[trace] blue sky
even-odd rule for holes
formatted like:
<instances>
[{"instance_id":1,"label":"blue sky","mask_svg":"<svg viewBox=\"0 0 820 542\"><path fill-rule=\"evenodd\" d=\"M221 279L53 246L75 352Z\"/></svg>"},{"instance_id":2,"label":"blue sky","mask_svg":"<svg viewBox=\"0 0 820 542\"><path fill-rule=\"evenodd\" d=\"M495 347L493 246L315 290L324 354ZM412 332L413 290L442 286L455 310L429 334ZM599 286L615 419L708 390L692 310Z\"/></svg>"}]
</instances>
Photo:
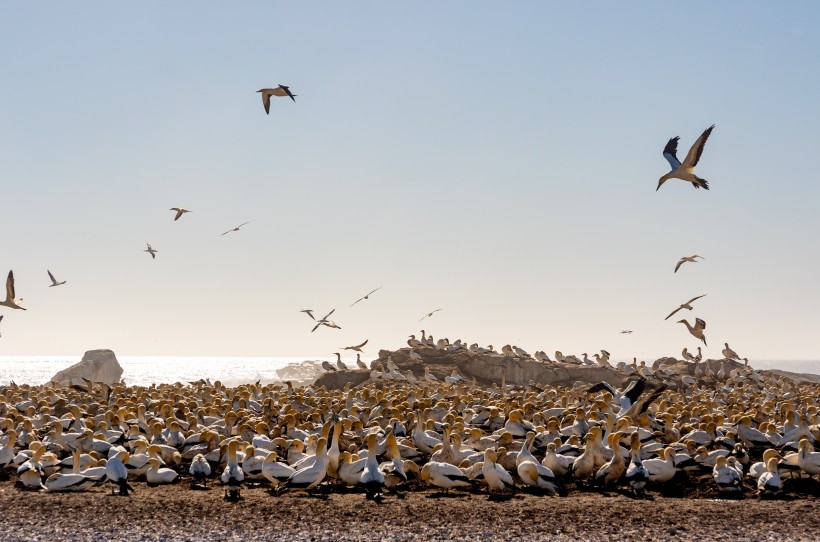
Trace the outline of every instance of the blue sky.
<instances>
[{"instance_id":1,"label":"blue sky","mask_svg":"<svg viewBox=\"0 0 820 542\"><path fill-rule=\"evenodd\" d=\"M692 296L708 293L686 317L707 320L708 355L717 357L724 342L751 359L816 359L819 191L814 161L820 75L813 67L819 47L816 3L696 2L689 5L529 2L506 5L491 2L314 4L264 3L27 4L0 2L0 48L5 51L0 112L0 177L4 200L1 274L13 269L28 312L0 308L0 355L71 354L106 346L123 355L324 355L368 338L375 349L400 347L427 311L444 307L424 327L438 337L577 354L605 348L619 358L652 358L697 346L683 326L662 318ZM660 152L669 137L680 135L681 157L701 131L716 123L697 170L711 184L709 193L672 180L656 193L657 179L669 169ZM310 321L298 309L333 309L342 330L309 331ZM288 83L298 99L274 98L267 117L256 89ZM679 257L698 253L707 260L671 273ZM181 205L194 211L175 223L168 208ZM384 288L351 310L346 306L378 285ZM67 286L48 289L47 267ZM244 230L222 237L219 233L250 219ZM143 250L148 241L160 252L154 262Z\"/></svg>"}]
</instances>

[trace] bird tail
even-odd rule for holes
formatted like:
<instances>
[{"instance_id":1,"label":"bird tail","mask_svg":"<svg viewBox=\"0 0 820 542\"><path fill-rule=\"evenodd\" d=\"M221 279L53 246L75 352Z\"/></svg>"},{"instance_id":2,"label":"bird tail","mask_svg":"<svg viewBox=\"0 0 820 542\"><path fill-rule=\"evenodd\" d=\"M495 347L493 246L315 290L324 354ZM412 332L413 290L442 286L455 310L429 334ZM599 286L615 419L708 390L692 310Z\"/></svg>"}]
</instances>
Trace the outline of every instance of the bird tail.
<instances>
[{"instance_id":1,"label":"bird tail","mask_svg":"<svg viewBox=\"0 0 820 542\"><path fill-rule=\"evenodd\" d=\"M702 187L706 190L709 190L709 188L707 180L697 177L695 177L696 181L697 182L692 184L696 189Z\"/></svg>"}]
</instances>

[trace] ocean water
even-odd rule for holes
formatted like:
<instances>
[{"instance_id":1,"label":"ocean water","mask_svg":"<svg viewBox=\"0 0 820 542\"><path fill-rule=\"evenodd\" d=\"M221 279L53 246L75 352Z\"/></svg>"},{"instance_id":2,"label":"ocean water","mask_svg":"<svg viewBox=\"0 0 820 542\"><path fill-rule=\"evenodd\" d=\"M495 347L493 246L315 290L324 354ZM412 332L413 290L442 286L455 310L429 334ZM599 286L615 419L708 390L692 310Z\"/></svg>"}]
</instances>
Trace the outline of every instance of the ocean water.
<instances>
[{"instance_id":1,"label":"ocean water","mask_svg":"<svg viewBox=\"0 0 820 542\"><path fill-rule=\"evenodd\" d=\"M260 380L264 383L283 381L280 372L288 371L284 379L300 380L303 374L305 379L323 372L318 366L322 358L312 357L247 357L241 358L209 357L126 357L117 358L124 371L123 378L127 384L142 385L195 381L203 378L222 381L226 385L232 386ZM55 373L72 365L80 360L81 356L0 356L0 385L7 385L12 379L15 383L37 385L47 383ZM756 369L778 369L800 373L820 374L820 360L762 360L749 363ZM355 361L344 360L350 366L355 366Z\"/></svg>"},{"instance_id":2,"label":"ocean water","mask_svg":"<svg viewBox=\"0 0 820 542\"><path fill-rule=\"evenodd\" d=\"M263 384L283 381L278 371L289 371L285 379L300 380L299 375L321 374L322 370L317 368L322 361L307 361L318 359L307 357L145 357L118 356L117 360L124 370L122 378L127 384L140 385L195 381L201 379L219 380L229 386L261 380ZM6 385L13 381L18 384L38 385L47 383L58 372L80 361L81 356L0 356L0 385Z\"/></svg>"}]
</instances>

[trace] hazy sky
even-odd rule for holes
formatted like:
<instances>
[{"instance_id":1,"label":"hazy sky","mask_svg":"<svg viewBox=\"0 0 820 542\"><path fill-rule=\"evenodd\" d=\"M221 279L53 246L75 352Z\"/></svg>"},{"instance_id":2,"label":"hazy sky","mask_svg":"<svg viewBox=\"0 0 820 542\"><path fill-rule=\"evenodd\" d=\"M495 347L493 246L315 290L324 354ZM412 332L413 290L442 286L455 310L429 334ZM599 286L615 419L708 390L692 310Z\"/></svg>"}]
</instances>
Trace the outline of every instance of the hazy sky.
<instances>
[{"instance_id":1,"label":"hazy sky","mask_svg":"<svg viewBox=\"0 0 820 542\"><path fill-rule=\"evenodd\" d=\"M706 319L707 356L717 357L725 341L750 359L818 359L820 190L817 172L817 128L820 121L818 2L569 3L555 2L274 3L270 2L26 3L2 1L0 5L0 50L4 51L0 90L0 181L3 193L1 277L13 268L27 312L0 307L0 355L79 354L90 348L113 348L118 355L330 356L337 348L369 339L368 359L380 348L395 348L423 327L437 337L569 353L608 349L615 358L652 358L698 346L682 325L662 318L688 298L707 293L685 317ZM668 138L679 134L681 159L700 132L717 124L696 171L711 183L708 193L673 179L656 192L657 181L669 168L660 153ZM297 99L274 98L267 116L257 89L289 84ZM317 329L299 309L328 310L342 330ZM673 273L678 258L693 253L707 258ZM350 303L379 285L384 288L350 310ZM46 268L68 284L50 289ZM194 210L175 223L170 206ZM218 235L243 221L252 221L238 233ZM437 307L445 309L420 325L419 317ZM155 261L144 251L146 241L159 251Z\"/></svg>"}]
</instances>

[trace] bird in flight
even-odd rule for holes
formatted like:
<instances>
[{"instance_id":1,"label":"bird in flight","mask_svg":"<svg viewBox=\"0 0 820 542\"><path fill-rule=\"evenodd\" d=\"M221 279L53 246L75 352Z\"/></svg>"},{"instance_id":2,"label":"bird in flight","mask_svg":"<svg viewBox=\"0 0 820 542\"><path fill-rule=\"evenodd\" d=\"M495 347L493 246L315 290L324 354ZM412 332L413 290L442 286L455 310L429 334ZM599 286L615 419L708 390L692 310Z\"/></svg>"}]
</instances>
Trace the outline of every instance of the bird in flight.
<instances>
[{"instance_id":1,"label":"bird in flight","mask_svg":"<svg viewBox=\"0 0 820 542\"><path fill-rule=\"evenodd\" d=\"M174 207L176 208L171 208L168 210L176 211L174 221L176 221L185 213L191 212L192 211L182 208L178 208Z\"/></svg>"},{"instance_id":2,"label":"bird in flight","mask_svg":"<svg viewBox=\"0 0 820 542\"><path fill-rule=\"evenodd\" d=\"M697 255L692 255L694 256L686 256L681 258L676 265L674 272L676 273L681 266L686 262L697 263L697 258L706 259L701 256Z\"/></svg>"},{"instance_id":3,"label":"bird in flight","mask_svg":"<svg viewBox=\"0 0 820 542\"><path fill-rule=\"evenodd\" d=\"M316 321L317 323L311 331L312 333L321 326L324 326L332 328L341 329L341 327L336 324L328 319L335 311L334 307L328 314Z\"/></svg>"},{"instance_id":4,"label":"bird in flight","mask_svg":"<svg viewBox=\"0 0 820 542\"><path fill-rule=\"evenodd\" d=\"M690 333L695 337L699 339L707 346L706 340L703 331L706 326L706 322L700 318L696 318L694 326L690 325L686 319L683 319L677 322L685 324Z\"/></svg>"},{"instance_id":5,"label":"bird in flight","mask_svg":"<svg viewBox=\"0 0 820 542\"><path fill-rule=\"evenodd\" d=\"M667 320L673 315L679 311L679 310L684 309L692 310L693 308L691 305L692 302L705 296L707 294L704 294L693 298L686 302L682 304L668 315L664 320Z\"/></svg>"},{"instance_id":6,"label":"bird in flight","mask_svg":"<svg viewBox=\"0 0 820 542\"><path fill-rule=\"evenodd\" d=\"M148 243L146 243L147 247L147 249L143 251L150 253L153 260L154 258L155 260L155 256L158 251L152 248L150 244Z\"/></svg>"},{"instance_id":7,"label":"bird in flight","mask_svg":"<svg viewBox=\"0 0 820 542\"><path fill-rule=\"evenodd\" d=\"M360 344L355 346L344 347L341 349L347 350L351 350L359 352L361 352L363 347L368 343L368 340L365 340L364 342Z\"/></svg>"},{"instance_id":8,"label":"bird in flight","mask_svg":"<svg viewBox=\"0 0 820 542\"><path fill-rule=\"evenodd\" d=\"M47 270L47 272L52 282L52 284L48 287L53 287L62 285L66 283L66 281L64 281L58 282L50 271L51 270Z\"/></svg>"},{"instance_id":9,"label":"bird in flight","mask_svg":"<svg viewBox=\"0 0 820 542\"><path fill-rule=\"evenodd\" d=\"M239 231L241 227L242 227L250 222L250 221L243 223L236 227L228 230L221 234L223 236L231 232Z\"/></svg>"},{"instance_id":10,"label":"bird in flight","mask_svg":"<svg viewBox=\"0 0 820 542\"><path fill-rule=\"evenodd\" d=\"M633 332L633 330L624 330L619 333L623 334L632 334Z\"/></svg>"},{"instance_id":11,"label":"bird in flight","mask_svg":"<svg viewBox=\"0 0 820 542\"><path fill-rule=\"evenodd\" d=\"M663 155L667 160L672 168L670 172L660 177L656 191L668 180L674 178L680 179L691 183L696 188L702 187L706 190L710 189L706 180L698 177L694 174L694 169L700 158L705 144L715 126L708 127L691 147L682 164L676 156L678 142L680 138L676 137L671 138L664 148Z\"/></svg>"},{"instance_id":12,"label":"bird in flight","mask_svg":"<svg viewBox=\"0 0 820 542\"><path fill-rule=\"evenodd\" d=\"M292 94L288 86L279 84L277 88L263 88L256 92L262 93L262 99L266 114L269 114L270 106L270 100L271 96L290 97L295 103L295 94Z\"/></svg>"},{"instance_id":13,"label":"bird in flight","mask_svg":"<svg viewBox=\"0 0 820 542\"><path fill-rule=\"evenodd\" d=\"M365 300L369 299L370 294L371 295L382 288L382 286L371 291L362 297L357 300L352 304L349 306L351 307L363 300Z\"/></svg>"},{"instance_id":14,"label":"bird in flight","mask_svg":"<svg viewBox=\"0 0 820 542\"><path fill-rule=\"evenodd\" d=\"M312 313L314 311L311 309L308 309L304 310L300 310L300 312L305 313L314 320L315 320L315 318Z\"/></svg>"},{"instance_id":15,"label":"bird in flight","mask_svg":"<svg viewBox=\"0 0 820 542\"><path fill-rule=\"evenodd\" d=\"M4 301L0 301L0 305L8 307L14 309L27 310L23 307L18 305L15 299L15 290L14 283L13 270L10 270L7 278L6 285L6 298Z\"/></svg>"},{"instance_id":16,"label":"bird in flight","mask_svg":"<svg viewBox=\"0 0 820 542\"><path fill-rule=\"evenodd\" d=\"M434 313L435 313L442 310L444 310L440 308L433 311L424 315L419 321L420 322L424 319L430 317L432 317Z\"/></svg>"}]
</instances>

